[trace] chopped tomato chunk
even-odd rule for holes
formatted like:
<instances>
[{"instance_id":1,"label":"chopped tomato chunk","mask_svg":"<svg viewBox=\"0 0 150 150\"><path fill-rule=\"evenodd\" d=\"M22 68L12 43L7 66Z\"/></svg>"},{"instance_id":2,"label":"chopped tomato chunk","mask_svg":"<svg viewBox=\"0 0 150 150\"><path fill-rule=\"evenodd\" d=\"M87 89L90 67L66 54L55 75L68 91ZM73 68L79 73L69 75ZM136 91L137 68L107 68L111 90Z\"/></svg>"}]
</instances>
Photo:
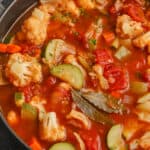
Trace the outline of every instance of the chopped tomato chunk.
<instances>
[{"instance_id":1,"label":"chopped tomato chunk","mask_svg":"<svg viewBox=\"0 0 150 150\"><path fill-rule=\"evenodd\" d=\"M108 64L110 65L106 65L104 69L104 75L108 81L110 86L110 90L124 90L128 88L129 83L128 74L126 70L125 69L118 66L116 66L113 64Z\"/></svg>"},{"instance_id":2,"label":"chopped tomato chunk","mask_svg":"<svg viewBox=\"0 0 150 150\"><path fill-rule=\"evenodd\" d=\"M103 66L107 65L108 64L113 63L113 59L111 55L110 51L106 50L96 50L95 53L95 62Z\"/></svg>"},{"instance_id":3,"label":"chopped tomato chunk","mask_svg":"<svg viewBox=\"0 0 150 150\"><path fill-rule=\"evenodd\" d=\"M100 137L97 133L93 132L92 135L91 137L91 135L87 133L88 134L81 134L81 138L82 137L84 141L86 146L86 150L102 150L101 141Z\"/></svg>"},{"instance_id":4,"label":"chopped tomato chunk","mask_svg":"<svg viewBox=\"0 0 150 150\"><path fill-rule=\"evenodd\" d=\"M133 18L133 20L140 22L144 22L145 19L144 12L140 6L136 4L132 3L129 3L125 5L123 9L123 11L129 15L129 16Z\"/></svg>"}]
</instances>

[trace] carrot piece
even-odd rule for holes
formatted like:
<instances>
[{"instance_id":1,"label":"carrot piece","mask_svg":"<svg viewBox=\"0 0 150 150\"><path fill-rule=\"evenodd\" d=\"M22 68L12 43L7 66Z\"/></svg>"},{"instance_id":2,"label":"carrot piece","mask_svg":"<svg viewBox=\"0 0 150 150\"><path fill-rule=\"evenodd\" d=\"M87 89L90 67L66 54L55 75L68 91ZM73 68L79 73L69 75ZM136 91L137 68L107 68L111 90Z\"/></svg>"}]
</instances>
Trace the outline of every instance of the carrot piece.
<instances>
[{"instance_id":1,"label":"carrot piece","mask_svg":"<svg viewBox=\"0 0 150 150\"><path fill-rule=\"evenodd\" d=\"M7 47L7 45L5 44L0 44L0 52L2 53L6 53Z\"/></svg>"},{"instance_id":2,"label":"carrot piece","mask_svg":"<svg viewBox=\"0 0 150 150\"><path fill-rule=\"evenodd\" d=\"M15 111L11 110L12 111L9 111L7 116L7 120L10 125L15 125L19 123L19 119Z\"/></svg>"},{"instance_id":3,"label":"carrot piece","mask_svg":"<svg viewBox=\"0 0 150 150\"><path fill-rule=\"evenodd\" d=\"M29 145L32 150L42 150L42 147L38 141L34 136L31 140L31 143Z\"/></svg>"},{"instance_id":4,"label":"carrot piece","mask_svg":"<svg viewBox=\"0 0 150 150\"><path fill-rule=\"evenodd\" d=\"M108 43L112 43L114 41L115 37L114 33L109 31L105 32L102 33L104 34L102 34L107 44Z\"/></svg>"},{"instance_id":5,"label":"carrot piece","mask_svg":"<svg viewBox=\"0 0 150 150\"><path fill-rule=\"evenodd\" d=\"M16 53L21 51L21 47L17 45L12 44L8 44L7 46L7 50L5 50L9 53Z\"/></svg>"}]
</instances>

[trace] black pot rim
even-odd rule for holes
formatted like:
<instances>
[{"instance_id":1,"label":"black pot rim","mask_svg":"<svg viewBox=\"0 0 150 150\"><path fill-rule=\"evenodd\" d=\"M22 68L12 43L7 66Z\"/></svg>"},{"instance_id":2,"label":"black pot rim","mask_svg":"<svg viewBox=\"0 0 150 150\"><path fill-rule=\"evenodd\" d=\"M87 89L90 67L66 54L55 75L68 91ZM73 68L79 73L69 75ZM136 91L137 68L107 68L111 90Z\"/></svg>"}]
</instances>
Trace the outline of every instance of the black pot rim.
<instances>
[{"instance_id":1,"label":"black pot rim","mask_svg":"<svg viewBox=\"0 0 150 150\"><path fill-rule=\"evenodd\" d=\"M14 0L8 7L4 12L0 18L0 42L2 42L18 20L23 17L26 12L31 8L37 4L37 0ZM30 150L29 146L22 140L8 124L3 114L2 109L0 109L0 118L2 121L2 122L8 131L19 143L25 147L25 149Z\"/></svg>"}]
</instances>

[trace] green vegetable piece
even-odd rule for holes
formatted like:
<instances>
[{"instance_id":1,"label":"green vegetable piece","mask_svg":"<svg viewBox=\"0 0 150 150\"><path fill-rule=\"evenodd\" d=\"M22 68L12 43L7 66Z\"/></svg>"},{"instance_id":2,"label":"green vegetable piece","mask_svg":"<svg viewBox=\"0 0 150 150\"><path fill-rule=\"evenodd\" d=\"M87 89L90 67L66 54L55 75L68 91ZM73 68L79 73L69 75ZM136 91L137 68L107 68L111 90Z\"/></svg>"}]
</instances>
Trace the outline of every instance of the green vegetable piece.
<instances>
[{"instance_id":1,"label":"green vegetable piece","mask_svg":"<svg viewBox=\"0 0 150 150\"><path fill-rule=\"evenodd\" d=\"M147 92L148 92L148 84L144 82L137 81L133 81L132 83L131 81L131 87L130 88L133 93L139 94L143 94Z\"/></svg>"},{"instance_id":2,"label":"green vegetable piece","mask_svg":"<svg viewBox=\"0 0 150 150\"><path fill-rule=\"evenodd\" d=\"M88 42L89 48L93 50L95 49L97 44L97 40L95 39L89 39Z\"/></svg>"},{"instance_id":3,"label":"green vegetable piece","mask_svg":"<svg viewBox=\"0 0 150 150\"><path fill-rule=\"evenodd\" d=\"M122 137L122 133L123 129L122 125L118 124L113 126L112 126L107 135L107 145L110 150L127 150L127 146L126 146L124 141Z\"/></svg>"},{"instance_id":4,"label":"green vegetable piece","mask_svg":"<svg viewBox=\"0 0 150 150\"><path fill-rule=\"evenodd\" d=\"M59 142L61 143L57 143L53 145L53 146L48 149L50 150L76 150L74 146L70 143L66 142Z\"/></svg>"},{"instance_id":5,"label":"green vegetable piece","mask_svg":"<svg viewBox=\"0 0 150 150\"><path fill-rule=\"evenodd\" d=\"M121 46L117 52L115 53L115 57L120 60L122 60L123 59L131 54L130 49L129 51L126 47L122 46Z\"/></svg>"},{"instance_id":6,"label":"green vegetable piece","mask_svg":"<svg viewBox=\"0 0 150 150\"><path fill-rule=\"evenodd\" d=\"M119 47L119 39L117 37L113 42L111 46L116 49L120 48Z\"/></svg>"},{"instance_id":7,"label":"green vegetable piece","mask_svg":"<svg viewBox=\"0 0 150 150\"><path fill-rule=\"evenodd\" d=\"M73 65L69 64L62 64L57 66L56 66L51 69L50 72L53 75L62 80L67 82L76 89L81 89L83 85L84 81L83 75L79 68Z\"/></svg>"},{"instance_id":8,"label":"green vegetable piece","mask_svg":"<svg viewBox=\"0 0 150 150\"><path fill-rule=\"evenodd\" d=\"M44 56L47 62L48 61L50 63L54 61L54 56L55 58L54 54L55 56L55 52L57 45L56 47L57 43L56 42L58 41L54 40L51 40L46 47Z\"/></svg>"},{"instance_id":9,"label":"green vegetable piece","mask_svg":"<svg viewBox=\"0 0 150 150\"><path fill-rule=\"evenodd\" d=\"M37 120L38 114L38 112L36 108L31 105L27 103L24 103L22 106L21 113L21 117L22 119L34 121Z\"/></svg>"},{"instance_id":10,"label":"green vegetable piece","mask_svg":"<svg viewBox=\"0 0 150 150\"><path fill-rule=\"evenodd\" d=\"M72 96L73 100L76 104L81 110L81 111L91 119L99 123L110 125L113 125L113 121L106 112L99 109L97 107L90 103L85 99L81 96L80 92L73 90L72 91Z\"/></svg>"},{"instance_id":11,"label":"green vegetable piece","mask_svg":"<svg viewBox=\"0 0 150 150\"><path fill-rule=\"evenodd\" d=\"M25 98L23 93L21 92L16 92L14 98L15 96L15 102L16 106L21 107L25 101Z\"/></svg>"},{"instance_id":12,"label":"green vegetable piece","mask_svg":"<svg viewBox=\"0 0 150 150\"><path fill-rule=\"evenodd\" d=\"M14 39L15 39L14 36L9 35L5 38L4 42L5 44L9 44L13 43Z\"/></svg>"},{"instance_id":13,"label":"green vegetable piece","mask_svg":"<svg viewBox=\"0 0 150 150\"><path fill-rule=\"evenodd\" d=\"M51 40L48 44L45 49L44 58L45 58L45 62L49 64L51 68L54 64L55 66L61 59L64 53L66 53L75 54L75 50L74 47L71 47L73 46L60 39L55 39Z\"/></svg>"}]
</instances>

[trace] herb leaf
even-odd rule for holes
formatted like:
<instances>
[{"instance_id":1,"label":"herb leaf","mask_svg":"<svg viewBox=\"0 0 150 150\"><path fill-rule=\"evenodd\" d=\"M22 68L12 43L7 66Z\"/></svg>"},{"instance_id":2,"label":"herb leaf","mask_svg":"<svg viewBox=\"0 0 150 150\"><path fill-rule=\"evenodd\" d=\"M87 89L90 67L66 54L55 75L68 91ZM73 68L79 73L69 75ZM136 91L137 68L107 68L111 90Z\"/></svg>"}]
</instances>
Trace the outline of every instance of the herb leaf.
<instances>
[{"instance_id":1,"label":"herb leaf","mask_svg":"<svg viewBox=\"0 0 150 150\"><path fill-rule=\"evenodd\" d=\"M111 125L113 124L113 120L109 117L108 113L105 112L97 108L82 97L81 93L77 91L73 90L72 91L72 96L73 100L76 104L81 110L86 115L91 119L99 123Z\"/></svg>"}]
</instances>

